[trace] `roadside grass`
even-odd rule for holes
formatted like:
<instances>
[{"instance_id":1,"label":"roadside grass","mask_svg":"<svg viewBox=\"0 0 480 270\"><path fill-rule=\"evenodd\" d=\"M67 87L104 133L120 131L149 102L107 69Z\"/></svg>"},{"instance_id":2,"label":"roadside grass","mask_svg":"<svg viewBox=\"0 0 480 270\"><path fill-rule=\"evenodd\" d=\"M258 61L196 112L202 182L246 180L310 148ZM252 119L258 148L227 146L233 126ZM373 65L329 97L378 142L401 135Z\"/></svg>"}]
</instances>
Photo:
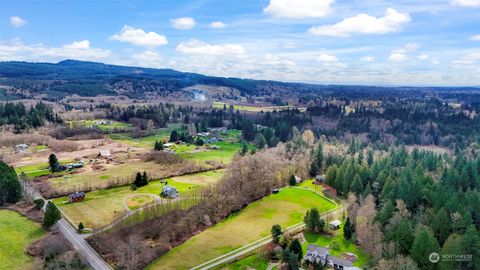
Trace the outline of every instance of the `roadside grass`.
<instances>
[{"instance_id":1,"label":"roadside grass","mask_svg":"<svg viewBox=\"0 0 480 270\"><path fill-rule=\"evenodd\" d=\"M76 224L83 222L86 227L93 228L99 228L107 225L111 223L117 218L125 214L126 210L124 204L124 200L126 196L134 194L150 194L159 195L164 184L159 180L149 181L147 186L140 187L133 191L129 185L88 192L84 201L73 203L68 203L68 196L57 198L53 200L58 207ZM184 193L201 185L203 182L212 183L216 180L218 181L221 177L222 172L215 173L211 172L200 173L181 176L178 182L176 177L170 178L166 178L167 183L175 187L180 194ZM152 201L144 200L142 204L138 199L132 210L136 209ZM210 174L214 179L205 180Z\"/></svg>"},{"instance_id":2,"label":"roadside grass","mask_svg":"<svg viewBox=\"0 0 480 270\"><path fill-rule=\"evenodd\" d=\"M284 228L294 225L302 221L306 211L314 207L318 208L321 213L335 208L334 204L309 190L291 188L281 189L280 193L270 195L258 201L252 203L244 209L230 216L226 219L218 224L196 235L181 245L174 248L150 264L146 269L188 269L205 262L260 239L269 235L272 225L279 224Z\"/></svg>"},{"instance_id":3,"label":"roadside grass","mask_svg":"<svg viewBox=\"0 0 480 270\"><path fill-rule=\"evenodd\" d=\"M343 238L343 221L339 230L333 231L329 231L334 234L333 237L328 237L324 235L309 232L305 232L304 234L306 242L302 246L305 255L308 244L315 244L319 246L326 247L330 247L329 253L334 256L341 257L341 253L349 252L355 254L358 258L354 265L361 268L367 263L369 259L367 254L360 249L360 248L350 241ZM338 244L338 249L333 249L332 246L333 242Z\"/></svg>"},{"instance_id":4,"label":"roadside grass","mask_svg":"<svg viewBox=\"0 0 480 270\"><path fill-rule=\"evenodd\" d=\"M269 263L269 261L263 258L257 253L237 261L221 269L237 270L262 269L267 269L267 267Z\"/></svg>"},{"instance_id":5,"label":"roadside grass","mask_svg":"<svg viewBox=\"0 0 480 270\"><path fill-rule=\"evenodd\" d=\"M41 238L46 234L40 225L32 221L16 212L9 210L0 210L0 269L33 269L34 267L32 258L25 253L26 247L31 243Z\"/></svg>"}]
</instances>

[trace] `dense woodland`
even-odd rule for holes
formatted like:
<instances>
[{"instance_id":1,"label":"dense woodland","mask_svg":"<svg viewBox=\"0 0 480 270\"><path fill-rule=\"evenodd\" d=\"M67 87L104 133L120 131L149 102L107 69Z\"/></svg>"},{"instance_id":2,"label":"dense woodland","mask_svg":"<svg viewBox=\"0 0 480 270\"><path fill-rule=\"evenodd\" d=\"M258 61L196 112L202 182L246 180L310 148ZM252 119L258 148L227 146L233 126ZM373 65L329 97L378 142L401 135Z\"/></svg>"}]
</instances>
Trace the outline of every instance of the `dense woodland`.
<instances>
[{"instance_id":1,"label":"dense woodland","mask_svg":"<svg viewBox=\"0 0 480 270\"><path fill-rule=\"evenodd\" d=\"M18 132L27 128L35 128L43 126L48 122L57 123L61 123L62 121L58 114L55 114L52 108L44 103L39 102L34 106L28 108L22 103L8 102L4 104L0 103L0 126L7 125L13 125L16 131Z\"/></svg>"}]
</instances>

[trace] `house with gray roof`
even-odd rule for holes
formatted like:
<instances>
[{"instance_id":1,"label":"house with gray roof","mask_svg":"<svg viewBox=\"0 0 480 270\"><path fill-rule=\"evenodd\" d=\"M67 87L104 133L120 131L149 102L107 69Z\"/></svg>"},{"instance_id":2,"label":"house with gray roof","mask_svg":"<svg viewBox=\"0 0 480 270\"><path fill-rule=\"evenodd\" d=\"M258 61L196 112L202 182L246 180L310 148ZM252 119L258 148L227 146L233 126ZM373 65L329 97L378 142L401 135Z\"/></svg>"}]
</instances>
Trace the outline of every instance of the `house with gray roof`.
<instances>
[{"instance_id":1,"label":"house with gray roof","mask_svg":"<svg viewBox=\"0 0 480 270\"><path fill-rule=\"evenodd\" d=\"M179 194L175 187L171 186L167 184L165 184L162 188L161 196L164 197L174 199L180 196L179 195Z\"/></svg>"},{"instance_id":2,"label":"house with gray roof","mask_svg":"<svg viewBox=\"0 0 480 270\"><path fill-rule=\"evenodd\" d=\"M336 270L346 270L353 269L353 261L347 260L333 256L329 254L329 248L322 247L312 244L308 244L307 251L304 257L304 261L312 263L319 263L324 266L328 266Z\"/></svg>"}]
</instances>

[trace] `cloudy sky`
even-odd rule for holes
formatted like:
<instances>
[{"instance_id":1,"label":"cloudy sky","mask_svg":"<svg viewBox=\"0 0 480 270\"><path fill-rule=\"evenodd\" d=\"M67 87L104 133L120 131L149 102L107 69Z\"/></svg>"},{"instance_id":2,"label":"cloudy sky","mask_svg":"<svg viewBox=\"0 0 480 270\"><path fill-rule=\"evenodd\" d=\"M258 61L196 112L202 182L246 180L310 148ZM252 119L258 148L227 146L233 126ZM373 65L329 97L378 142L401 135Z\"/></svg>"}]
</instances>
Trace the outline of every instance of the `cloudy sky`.
<instances>
[{"instance_id":1,"label":"cloudy sky","mask_svg":"<svg viewBox=\"0 0 480 270\"><path fill-rule=\"evenodd\" d=\"M191 0L134 1L118 0L60 0L50 1L0 0L0 61L13 60L56 62L65 59L89 60L115 64L174 69L210 75L316 83L397 85L480 85L480 0L248 0Z\"/></svg>"}]
</instances>

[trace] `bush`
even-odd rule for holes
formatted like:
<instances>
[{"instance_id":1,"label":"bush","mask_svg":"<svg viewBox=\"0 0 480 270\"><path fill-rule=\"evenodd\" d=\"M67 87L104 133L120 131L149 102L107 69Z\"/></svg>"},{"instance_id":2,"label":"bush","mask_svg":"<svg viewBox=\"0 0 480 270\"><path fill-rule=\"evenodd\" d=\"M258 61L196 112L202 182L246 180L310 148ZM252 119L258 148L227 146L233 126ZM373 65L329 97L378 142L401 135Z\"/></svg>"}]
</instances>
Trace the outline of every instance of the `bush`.
<instances>
[{"instance_id":1,"label":"bush","mask_svg":"<svg viewBox=\"0 0 480 270\"><path fill-rule=\"evenodd\" d=\"M84 224L81 222L80 222L78 226L78 232L81 233L82 233L85 228Z\"/></svg>"},{"instance_id":2,"label":"bush","mask_svg":"<svg viewBox=\"0 0 480 270\"><path fill-rule=\"evenodd\" d=\"M34 200L35 206L35 208L39 210L42 209L45 204L45 201L42 199L36 199Z\"/></svg>"},{"instance_id":3,"label":"bush","mask_svg":"<svg viewBox=\"0 0 480 270\"><path fill-rule=\"evenodd\" d=\"M61 214L59 210L55 205L53 202L49 201L47 204L44 220L44 224L42 225L46 228L49 228L54 225L55 225L57 221L61 219Z\"/></svg>"}]
</instances>

